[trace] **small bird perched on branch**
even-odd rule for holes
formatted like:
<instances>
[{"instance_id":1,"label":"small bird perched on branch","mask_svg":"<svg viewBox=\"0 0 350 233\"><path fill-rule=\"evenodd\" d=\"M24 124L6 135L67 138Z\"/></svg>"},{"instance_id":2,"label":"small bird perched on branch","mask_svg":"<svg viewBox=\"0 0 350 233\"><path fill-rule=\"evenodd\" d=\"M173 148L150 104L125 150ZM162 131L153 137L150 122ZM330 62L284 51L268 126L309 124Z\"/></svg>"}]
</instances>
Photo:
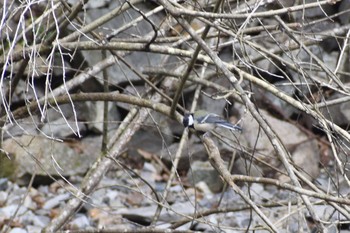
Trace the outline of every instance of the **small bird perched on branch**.
<instances>
[{"instance_id":1,"label":"small bird perched on branch","mask_svg":"<svg viewBox=\"0 0 350 233\"><path fill-rule=\"evenodd\" d=\"M221 117L216 114L212 113L209 113L203 110L199 110L193 113L185 113L183 119L183 125L186 127L192 128L197 131L205 133L205 132L209 132L213 130L217 127L221 127L226 128L231 130L235 130L242 131L242 128L236 125L234 125L230 123Z\"/></svg>"}]
</instances>

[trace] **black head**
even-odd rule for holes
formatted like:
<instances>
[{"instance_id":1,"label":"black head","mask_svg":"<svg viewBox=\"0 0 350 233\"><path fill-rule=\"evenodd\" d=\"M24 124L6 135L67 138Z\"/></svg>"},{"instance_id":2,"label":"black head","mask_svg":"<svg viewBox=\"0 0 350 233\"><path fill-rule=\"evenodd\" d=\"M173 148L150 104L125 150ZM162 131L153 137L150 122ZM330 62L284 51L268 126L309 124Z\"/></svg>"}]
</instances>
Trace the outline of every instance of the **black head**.
<instances>
[{"instance_id":1,"label":"black head","mask_svg":"<svg viewBox=\"0 0 350 233\"><path fill-rule=\"evenodd\" d=\"M193 114L191 113L185 113L183 119L182 124L183 122L184 127L187 127L194 128L194 121Z\"/></svg>"}]
</instances>

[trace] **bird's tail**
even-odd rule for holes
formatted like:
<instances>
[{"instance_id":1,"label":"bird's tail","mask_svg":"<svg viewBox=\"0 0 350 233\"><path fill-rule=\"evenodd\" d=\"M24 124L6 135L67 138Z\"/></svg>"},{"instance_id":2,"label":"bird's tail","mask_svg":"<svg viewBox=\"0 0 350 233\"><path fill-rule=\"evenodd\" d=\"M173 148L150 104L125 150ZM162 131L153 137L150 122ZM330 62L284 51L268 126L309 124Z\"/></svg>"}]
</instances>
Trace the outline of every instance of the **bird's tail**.
<instances>
[{"instance_id":1,"label":"bird's tail","mask_svg":"<svg viewBox=\"0 0 350 233\"><path fill-rule=\"evenodd\" d=\"M216 125L219 125L221 127L222 127L232 130L238 131L242 131L242 128L239 126L231 124L227 122L221 122Z\"/></svg>"}]
</instances>

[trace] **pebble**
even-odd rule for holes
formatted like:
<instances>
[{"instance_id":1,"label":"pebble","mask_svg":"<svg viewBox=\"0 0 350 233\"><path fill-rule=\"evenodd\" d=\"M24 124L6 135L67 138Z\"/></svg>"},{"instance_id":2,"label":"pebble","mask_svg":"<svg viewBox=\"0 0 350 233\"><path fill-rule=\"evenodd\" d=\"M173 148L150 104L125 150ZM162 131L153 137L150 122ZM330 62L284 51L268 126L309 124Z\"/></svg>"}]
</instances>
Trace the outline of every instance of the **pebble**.
<instances>
[{"instance_id":1,"label":"pebble","mask_svg":"<svg viewBox=\"0 0 350 233\"><path fill-rule=\"evenodd\" d=\"M84 215L81 215L77 217L68 224L70 229L83 229L88 227L89 225L90 227L90 222L88 218Z\"/></svg>"},{"instance_id":2,"label":"pebble","mask_svg":"<svg viewBox=\"0 0 350 233\"><path fill-rule=\"evenodd\" d=\"M68 193L63 193L65 194L60 194L52 198L47 201L46 202L43 207L43 208L48 210L53 208L59 206L61 202L66 201L70 196L70 194Z\"/></svg>"},{"instance_id":3,"label":"pebble","mask_svg":"<svg viewBox=\"0 0 350 233\"><path fill-rule=\"evenodd\" d=\"M3 191L7 189L8 187L8 179L6 178L0 178L0 191Z\"/></svg>"},{"instance_id":4,"label":"pebble","mask_svg":"<svg viewBox=\"0 0 350 233\"><path fill-rule=\"evenodd\" d=\"M27 233L27 230L20 228L16 228L18 227L14 228L9 232L12 233Z\"/></svg>"},{"instance_id":5,"label":"pebble","mask_svg":"<svg viewBox=\"0 0 350 233\"><path fill-rule=\"evenodd\" d=\"M0 206L3 206L7 200L8 196L8 193L4 191L0 191Z\"/></svg>"},{"instance_id":6,"label":"pebble","mask_svg":"<svg viewBox=\"0 0 350 233\"><path fill-rule=\"evenodd\" d=\"M0 210L0 217L9 218L11 218L17 210L17 215L22 215L27 212L27 208L22 205L19 207L18 208L18 204L10 204L10 205L3 207Z\"/></svg>"},{"instance_id":7,"label":"pebble","mask_svg":"<svg viewBox=\"0 0 350 233\"><path fill-rule=\"evenodd\" d=\"M154 216L157 205L146 196L153 195L148 188L140 183L135 184L138 190L142 190L143 193L134 192L129 189L124 189L116 188L116 182L106 177L106 181L102 180L101 184L105 183L109 184L98 189L90 195L88 200L91 205L85 205L83 209L88 212L79 212L74 215L71 221L66 224L64 228L68 230L75 230L96 229L101 227L122 226L126 229L134 229L135 225L133 221L140 222L150 222ZM11 192L0 191L0 201L4 204L0 208L0 223L4 222L16 213L14 221L17 225L10 225L10 233L20 233L24 232L39 233L45 227L62 211L63 204L73 196L68 192L62 193L63 189L59 188L55 189L48 186L40 186L36 188L31 188L28 193L27 187L21 187L8 181L6 185ZM182 218L179 214L187 216L192 215L195 211L196 202L203 210L212 208L218 204L222 194L214 194L205 186L207 191L203 192L204 188L195 190L194 187L184 187L178 184L170 187L168 198L173 196L173 200L169 202L171 211L163 207L157 226L158 228L169 227L170 222ZM222 222L223 215L211 215L204 218L213 224L218 223L229 225L233 225L244 226L251 217L249 211L245 212L244 211L236 213L229 218L230 214L224 215L228 222ZM270 190L259 184L254 184L249 187L251 192L255 199L261 198L265 192L267 197L270 198L269 193L277 194L276 199L280 196L284 197L283 193L287 193L289 199L292 194L274 189ZM237 207L237 205L245 205L244 201L231 189L227 189L223 196L221 207ZM205 223L196 225L195 230L207 229L208 224ZM161 190L165 187L166 182L156 182L155 187ZM183 225L180 229L187 230L191 223ZM241 188L246 193L248 189L246 186ZM129 183L126 185L133 187ZM197 198L193 197L197 194Z\"/></svg>"},{"instance_id":8,"label":"pebble","mask_svg":"<svg viewBox=\"0 0 350 233\"><path fill-rule=\"evenodd\" d=\"M41 233L42 229L42 227L30 225L26 226L27 231L30 233Z\"/></svg>"}]
</instances>

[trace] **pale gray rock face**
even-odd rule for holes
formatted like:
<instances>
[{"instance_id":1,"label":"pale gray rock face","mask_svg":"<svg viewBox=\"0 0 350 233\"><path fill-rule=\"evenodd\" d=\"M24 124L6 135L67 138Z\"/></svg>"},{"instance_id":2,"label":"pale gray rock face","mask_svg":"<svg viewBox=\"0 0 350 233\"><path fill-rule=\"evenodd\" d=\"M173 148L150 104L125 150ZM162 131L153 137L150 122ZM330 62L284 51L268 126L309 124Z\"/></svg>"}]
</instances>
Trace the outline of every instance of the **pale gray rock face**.
<instances>
[{"instance_id":1,"label":"pale gray rock face","mask_svg":"<svg viewBox=\"0 0 350 233\"><path fill-rule=\"evenodd\" d=\"M344 12L344 13L339 16L340 21L342 25L346 25L346 24L350 23L350 12L346 12L347 11L350 9L350 1L348 0L344 0L340 2L339 10L337 10L341 13L342 12Z\"/></svg>"},{"instance_id":2,"label":"pale gray rock face","mask_svg":"<svg viewBox=\"0 0 350 233\"><path fill-rule=\"evenodd\" d=\"M12 138L5 141L3 145L4 150L11 154L13 166L14 166L13 172L11 176L19 180L23 178L22 182L26 183L29 175L29 177L34 174L42 176L65 176L83 175L96 159L99 155L99 148L96 146L97 144L96 138L92 138L81 141L63 142L42 137L43 136L28 136L24 135L24 136L13 139Z\"/></svg>"}]
</instances>

